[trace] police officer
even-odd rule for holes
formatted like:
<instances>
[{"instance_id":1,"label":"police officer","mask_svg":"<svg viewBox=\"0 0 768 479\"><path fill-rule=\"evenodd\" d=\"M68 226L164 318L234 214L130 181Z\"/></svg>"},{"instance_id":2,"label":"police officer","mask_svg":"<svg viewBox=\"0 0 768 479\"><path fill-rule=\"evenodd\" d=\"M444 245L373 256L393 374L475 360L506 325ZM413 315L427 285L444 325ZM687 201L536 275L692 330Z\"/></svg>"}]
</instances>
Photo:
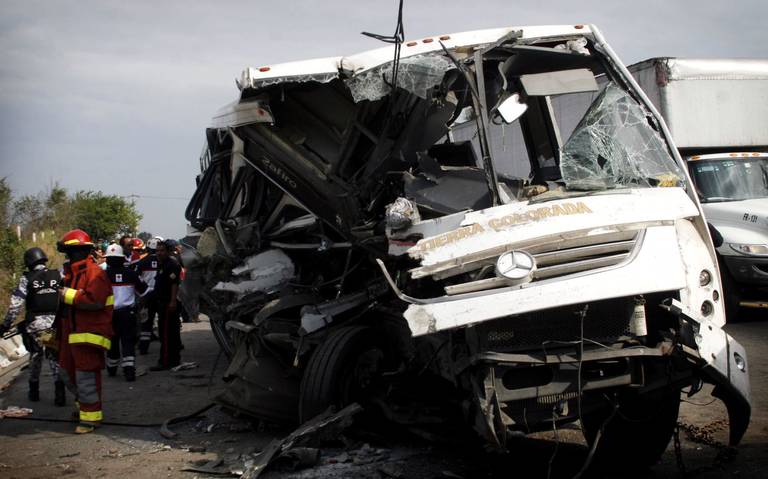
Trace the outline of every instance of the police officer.
<instances>
[{"instance_id":1,"label":"police officer","mask_svg":"<svg viewBox=\"0 0 768 479\"><path fill-rule=\"evenodd\" d=\"M12 293L9 309L3 322L0 326L0 336L12 328L23 305L26 310L25 319L18 327L25 347L30 355L30 372L28 397L30 401L39 401L39 380L43 359L47 357L55 382L55 393L54 404L62 407L65 403L65 393L64 384L60 378L55 349L55 345L50 342L53 336L52 330L56 312L58 308L59 288L62 282L61 273L57 270L51 270L46 267L48 258L41 248L33 247L24 252L24 263L28 270L21 276L18 286Z\"/></svg>"},{"instance_id":2,"label":"police officer","mask_svg":"<svg viewBox=\"0 0 768 479\"><path fill-rule=\"evenodd\" d=\"M180 364L180 351L181 347L180 328L181 327L177 300L178 288L180 282L181 268L179 264L172 256L171 250L166 242L160 242L157 247L156 254L158 262L158 268L155 280L155 293L158 309L159 318L158 323L161 345L160 357L156 366L151 367L149 371L160 371L169 369Z\"/></svg>"},{"instance_id":3,"label":"police officer","mask_svg":"<svg viewBox=\"0 0 768 479\"><path fill-rule=\"evenodd\" d=\"M57 318L59 325L59 365L67 386L74 394L78 402L80 423L74 431L78 434L91 433L103 420L101 398L101 371L104 367L104 352L111 348L113 302L112 287L106 272L98 267L91 254L94 245L88 234L81 230L77 229L66 233L58 243L58 249L68 257L69 265L65 271L64 286L60 291L60 298L64 304Z\"/></svg>"}]
</instances>

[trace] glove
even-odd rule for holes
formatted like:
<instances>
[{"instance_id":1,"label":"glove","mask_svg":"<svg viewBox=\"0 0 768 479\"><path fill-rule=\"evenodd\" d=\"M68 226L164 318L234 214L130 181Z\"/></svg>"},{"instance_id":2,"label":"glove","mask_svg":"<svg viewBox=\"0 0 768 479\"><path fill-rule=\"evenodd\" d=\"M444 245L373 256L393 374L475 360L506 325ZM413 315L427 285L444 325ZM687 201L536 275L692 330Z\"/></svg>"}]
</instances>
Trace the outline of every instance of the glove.
<instances>
[{"instance_id":1,"label":"glove","mask_svg":"<svg viewBox=\"0 0 768 479\"><path fill-rule=\"evenodd\" d=\"M0 326L0 336L3 336L9 331L10 327L4 324L3 324L1 325Z\"/></svg>"}]
</instances>

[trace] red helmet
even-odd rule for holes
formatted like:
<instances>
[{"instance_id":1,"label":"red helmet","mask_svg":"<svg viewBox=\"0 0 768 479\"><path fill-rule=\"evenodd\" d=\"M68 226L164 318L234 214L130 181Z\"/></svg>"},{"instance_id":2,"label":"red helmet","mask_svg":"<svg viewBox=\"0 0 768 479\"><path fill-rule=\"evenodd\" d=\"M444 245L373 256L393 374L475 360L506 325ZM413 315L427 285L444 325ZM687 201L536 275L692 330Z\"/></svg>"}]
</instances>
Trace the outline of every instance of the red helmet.
<instances>
[{"instance_id":1,"label":"red helmet","mask_svg":"<svg viewBox=\"0 0 768 479\"><path fill-rule=\"evenodd\" d=\"M145 246L143 241L139 238L133 238L132 243L132 248L135 250L143 250Z\"/></svg>"},{"instance_id":2,"label":"red helmet","mask_svg":"<svg viewBox=\"0 0 768 479\"><path fill-rule=\"evenodd\" d=\"M59 251L72 247L77 247L88 246L93 247L94 245L89 235L85 232L79 229L75 229L66 233L57 244Z\"/></svg>"}]
</instances>

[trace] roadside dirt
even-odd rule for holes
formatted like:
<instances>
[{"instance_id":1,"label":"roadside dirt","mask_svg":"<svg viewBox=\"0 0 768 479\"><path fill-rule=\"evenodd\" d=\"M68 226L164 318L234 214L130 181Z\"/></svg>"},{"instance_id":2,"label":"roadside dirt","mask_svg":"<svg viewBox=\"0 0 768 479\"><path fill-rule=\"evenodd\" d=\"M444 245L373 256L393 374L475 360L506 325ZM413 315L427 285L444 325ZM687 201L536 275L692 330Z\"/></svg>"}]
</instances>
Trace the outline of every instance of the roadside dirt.
<instances>
[{"instance_id":1,"label":"roadside dirt","mask_svg":"<svg viewBox=\"0 0 768 479\"><path fill-rule=\"evenodd\" d=\"M185 467L216 466L216 472L241 471L245 465L253 462L272 439L286 436L291 430L232 415L216 406L202 416L171 428L180 435L174 439L164 439L156 427L104 426L91 435L74 436L72 423L8 419L0 419L0 477L25 479L59 477L203 478L216 476L202 472L184 471ZM514 440L508 454L490 453L457 438L446 438L446 444L428 444L408 434L383 436L372 434L336 447L322 449L318 466L298 471L268 471L261 478L444 478L571 477L580 469L587 452L578 425L570 425L558 431L559 444L552 431ZM179 372L146 373L130 384L119 377L104 379L105 421L135 424L158 424L169 418L189 414L209 404L222 385L220 378L226 365L211 334L208 323L184 324L182 361L196 361L199 367ZM768 342L768 322L750 321L729 325L727 330L746 346L750 359L753 405L752 424L733 461L695 476L703 478L737 477L761 478L768 467ZM13 384L0 395L1 406L32 407L34 419L69 420L73 407L71 398L63 409L52 406L52 381L47 370L41 384L41 403L29 403L26 398L27 371L22 371ZM704 390L681 406L681 421L701 427L726 418L725 409ZM617 471L591 477L679 477L671 443L661 462L649 471ZM692 441L681 432L683 458L689 470L712 464L718 450ZM140 373L155 362L159 346L153 342L150 355L137 357ZM715 440L726 442L727 428L714 433Z\"/></svg>"}]
</instances>

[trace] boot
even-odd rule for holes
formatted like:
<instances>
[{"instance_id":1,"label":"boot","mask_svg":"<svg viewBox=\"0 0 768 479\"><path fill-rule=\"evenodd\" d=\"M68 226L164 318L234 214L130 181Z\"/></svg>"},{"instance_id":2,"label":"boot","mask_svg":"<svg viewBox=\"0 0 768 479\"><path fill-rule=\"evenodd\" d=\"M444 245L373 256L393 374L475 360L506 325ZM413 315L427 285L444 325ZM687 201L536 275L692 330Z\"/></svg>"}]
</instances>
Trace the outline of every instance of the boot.
<instances>
[{"instance_id":1,"label":"boot","mask_svg":"<svg viewBox=\"0 0 768 479\"><path fill-rule=\"evenodd\" d=\"M123 368L123 373L126 381L129 382L134 382L136 378L135 369L135 367L131 366L127 366Z\"/></svg>"},{"instance_id":2,"label":"boot","mask_svg":"<svg viewBox=\"0 0 768 479\"><path fill-rule=\"evenodd\" d=\"M29 381L29 385L28 398L31 402L37 402L40 400L39 393L39 381Z\"/></svg>"},{"instance_id":3,"label":"boot","mask_svg":"<svg viewBox=\"0 0 768 479\"><path fill-rule=\"evenodd\" d=\"M55 391L54 406L64 406L66 401L65 399L66 397L65 386L63 381L55 381Z\"/></svg>"},{"instance_id":4,"label":"boot","mask_svg":"<svg viewBox=\"0 0 768 479\"><path fill-rule=\"evenodd\" d=\"M117 367L107 367L107 372L109 377L115 377L117 372Z\"/></svg>"}]
</instances>

